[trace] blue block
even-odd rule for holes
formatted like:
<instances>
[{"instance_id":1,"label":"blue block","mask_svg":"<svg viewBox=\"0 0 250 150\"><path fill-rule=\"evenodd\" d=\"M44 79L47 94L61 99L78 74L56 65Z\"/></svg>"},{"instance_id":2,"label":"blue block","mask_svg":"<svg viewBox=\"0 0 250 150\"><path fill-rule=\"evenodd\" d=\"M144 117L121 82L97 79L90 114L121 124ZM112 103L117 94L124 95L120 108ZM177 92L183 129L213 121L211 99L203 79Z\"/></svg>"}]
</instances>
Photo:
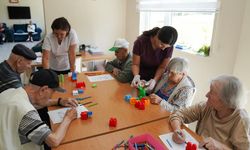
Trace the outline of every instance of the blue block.
<instances>
[{"instance_id":1,"label":"blue block","mask_svg":"<svg viewBox=\"0 0 250 150\"><path fill-rule=\"evenodd\" d=\"M91 112L93 111L88 111L87 113L88 117L91 117L93 113Z\"/></svg>"},{"instance_id":2,"label":"blue block","mask_svg":"<svg viewBox=\"0 0 250 150\"><path fill-rule=\"evenodd\" d=\"M82 89L78 89L78 93L80 94L84 93L84 90Z\"/></svg>"},{"instance_id":3,"label":"blue block","mask_svg":"<svg viewBox=\"0 0 250 150\"><path fill-rule=\"evenodd\" d=\"M130 102L130 99L132 96L128 94L129 95L125 95L124 98L126 102Z\"/></svg>"}]
</instances>

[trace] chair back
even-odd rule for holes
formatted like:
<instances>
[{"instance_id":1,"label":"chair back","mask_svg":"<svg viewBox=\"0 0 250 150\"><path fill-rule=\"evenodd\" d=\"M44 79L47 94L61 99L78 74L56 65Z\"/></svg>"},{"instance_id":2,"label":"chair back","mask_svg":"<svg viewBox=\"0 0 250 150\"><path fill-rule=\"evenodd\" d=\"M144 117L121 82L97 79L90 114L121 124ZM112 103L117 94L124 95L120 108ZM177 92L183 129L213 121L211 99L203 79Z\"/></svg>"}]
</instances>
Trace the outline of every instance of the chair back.
<instances>
[{"instance_id":1,"label":"chair back","mask_svg":"<svg viewBox=\"0 0 250 150\"><path fill-rule=\"evenodd\" d=\"M192 77L188 76L187 77L193 86L193 94L191 100L190 98L190 102L189 100L186 106L188 107L191 106L192 103L194 99L196 92L196 87L194 81L190 78Z\"/></svg>"}]
</instances>

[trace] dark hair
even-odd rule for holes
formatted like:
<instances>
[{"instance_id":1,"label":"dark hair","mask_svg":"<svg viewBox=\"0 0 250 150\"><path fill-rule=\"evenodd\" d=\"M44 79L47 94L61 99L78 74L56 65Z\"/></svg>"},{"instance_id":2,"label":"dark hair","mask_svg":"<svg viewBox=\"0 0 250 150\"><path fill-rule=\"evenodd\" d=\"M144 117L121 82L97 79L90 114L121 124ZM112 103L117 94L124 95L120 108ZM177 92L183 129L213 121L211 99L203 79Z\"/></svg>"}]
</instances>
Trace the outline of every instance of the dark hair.
<instances>
[{"instance_id":1,"label":"dark hair","mask_svg":"<svg viewBox=\"0 0 250 150\"><path fill-rule=\"evenodd\" d=\"M174 28L170 26L165 26L161 28L157 27L154 27L153 29L146 31L143 32L143 35L146 36L151 37L149 36L154 36L158 34L158 37L160 41L166 44L168 44L172 46L174 45L177 40L178 36L177 30Z\"/></svg>"},{"instance_id":2,"label":"dark hair","mask_svg":"<svg viewBox=\"0 0 250 150\"><path fill-rule=\"evenodd\" d=\"M174 45L177 40L178 36L178 33L176 29L170 26L165 26L161 28L158 32L158 37L160 41L166 44L168 44L172 46Z\"/></svg>"},{"instance_id":3,"label":"dark hair","mask_svg":"<svg viewBox=\"0 0 250 150\"><path fill-rule=\"evenodd\" d=\"M52 30L56 30L54 29L58 30L59 29L67 31L68 34L69 32L71 28L71 27L67 19L63 17L61 17L56 19L55 19L52 24L51 26Z\"/></svg>"},{"instance_id":4,"label":"dark hair","mask_svg":"<svg viewBox=\"0 0 250 150\"><path fill-rule=\"evenodd\" d=\"M146 36L150 37L151 36L155 36L158 32L160 29L159 27L154 27L153 29L146 31L143 32L143 35Z\"/></svg>"}]
</instances>

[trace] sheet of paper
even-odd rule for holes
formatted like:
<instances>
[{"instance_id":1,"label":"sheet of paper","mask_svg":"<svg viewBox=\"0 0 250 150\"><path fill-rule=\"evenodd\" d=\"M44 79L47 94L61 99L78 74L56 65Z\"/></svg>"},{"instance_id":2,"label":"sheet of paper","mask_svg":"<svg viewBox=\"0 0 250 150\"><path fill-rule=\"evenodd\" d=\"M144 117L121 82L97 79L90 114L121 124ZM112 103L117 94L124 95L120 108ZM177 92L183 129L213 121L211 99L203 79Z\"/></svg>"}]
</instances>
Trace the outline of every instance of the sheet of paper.
<instances>
[{"instance_id":1,"label":"sheet of paper","mask_svg":"<svg viewBox=\"0 0 250 150\"><path fill-rule=\"evenodd\" d=\"M68 109L72 109L68 107L66 108L65 108L49 111L48 113L50 117L50 118L54 124L59 123L61 123L62 122L66 112ZM88 109L82 105L81 104L76 108L77 112L77 118L81 118L80 117L81 112L86 111L88 111Z\"/></svg>"},{"instance_id":2,"label":"sheet of paper","mask_svg":"<svg viewBox=\"0 0 250 150\"><path fill-rule=\"evenodd\" d=\"M169 150L184 150L186 149L186 145L185 143L181 144L179 144L175 143L172 139L173 132L165 134L159 136L162 141ZM193 144L197 144L197 146L199 146L199 142L192 137L186 130L183 130L183 131L186 136L186 141L188 142L192 142ZM200 150L205 150L202 148L197 148Z\"/></svg>"},{"instance_id":3,"label":"sheet of paper","mask_svg":"<svg viewBox=\"0 0 250 150\"><path fill-rule=\"evenodd\" d=\"M42 57L42 53L40 52L35 52L36 56L38 57Z\"/></svg>"},{"instance_id":4,"label":"sheet of paper","mask_svg":"<svg viewBox=\"0 0 250 150\"><path fill-rule=\"evenodd\" d=\"M35 62L40 63L42 63L42 57L37 57L35 61Z\"/></svg>"},{"instance_id":5,"label":"sheet of paper","mask_svg":"<svg viewBox=\"0 0 250 150\"><path fill-rule=\"evenodd\" d=\"M89 76L87 76L88 80L91 82L96 82L109 80L113 80L114 78L109 74L103 74L103 75Z\"/></svg>"}]
</instances>

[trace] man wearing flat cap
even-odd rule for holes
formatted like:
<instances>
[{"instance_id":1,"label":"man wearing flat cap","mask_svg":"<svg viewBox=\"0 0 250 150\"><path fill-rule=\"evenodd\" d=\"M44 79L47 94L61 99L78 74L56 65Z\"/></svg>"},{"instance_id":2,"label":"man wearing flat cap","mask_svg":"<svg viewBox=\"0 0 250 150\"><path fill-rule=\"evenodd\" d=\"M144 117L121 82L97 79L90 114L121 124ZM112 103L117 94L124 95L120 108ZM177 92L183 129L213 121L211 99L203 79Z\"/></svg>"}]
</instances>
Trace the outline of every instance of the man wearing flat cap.
<instances>
[{"instance_id":1,"label":"man wearing flat cap","mask_svg":"<svg viewBox=\"0 0 250 150\"><path fill-rule=\"evenodd\" d=\"M73 108L67 111L62 122L53 133L46 124L40 118L36 109L42 106L48 106L49 100L55 91L61 92L63 89L60 88L57 74L53 71L49 69L42 69L38 71L33 73L32 72L30 79L30 83L22 88L23 87L15 88L10 88L0 93L0 114L2 115L0 118L0 149L9 150L40 150L43 143L45 143L52 147L56 147L60 144L64 137L70 124L77 116L77 112L75 108Z\"/></svg>"},{"instance_id":2,"label":"man wearing flat cap","mask_svg":"<svg viewBox=\"0 0 250 150\"><path fill-rule=\"evenodd\" d=\"M115 78L119 81L123 83L126 83L132 81L133 77L132 70L132 58L130 54L128 49L129 47L129 42L126 41L128 40L122 39L118 39L114 42L114 46L108 50L115 52L116 59L113 60L106 63L105 70L108 72L112 73Z\"/></svg>"},{"instance_id":3,"label":"man wearing flat cap","mask_svg":"<svg viewBox=\"0 0 250 150\"><path fill-rule=\"evenodd\" d=\"M35 60L37 57L33 51L25 46L21 44L16 44L13 48L11 53L8 59L0 63L0 93L7 89L11 88L15 88L22 87L21 78L20 79L20 74L24 72L31 67L32 60Z\"/></svg>"}]
</instances>

